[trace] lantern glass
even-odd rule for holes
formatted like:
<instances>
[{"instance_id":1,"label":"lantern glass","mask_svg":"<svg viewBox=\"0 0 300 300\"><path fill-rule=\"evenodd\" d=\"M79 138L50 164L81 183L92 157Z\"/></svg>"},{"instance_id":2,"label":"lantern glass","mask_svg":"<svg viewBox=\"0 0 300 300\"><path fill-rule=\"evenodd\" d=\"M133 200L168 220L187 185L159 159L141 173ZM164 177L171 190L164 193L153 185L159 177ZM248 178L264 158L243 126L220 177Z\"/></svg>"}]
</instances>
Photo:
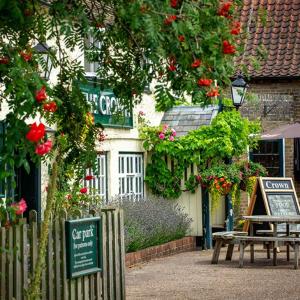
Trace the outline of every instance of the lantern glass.
<instances>
[{"instance_id":1,"label":"lantern glass","mask_svg":"<svg viewBox=\"0 0 300 300\"><path fill-rule=\"evenodd\" d=\"M246 83L241 75L240 75L232 82L231 91L233 104L236 108L240 107L243 103L247 89L247 83Z\"/></svg>"},{"instance_id":2,"label":"lantern glass","mask_svg":"<svg viewBox=\"0 0 300 300\"><path fill-rule=\"evenodd\" d=\"M43 43L38 43L34 48L37 53L39 57L40 62L40 73L42 78L48 81L49 80L52 68L52 62L49 54L50 48L47 44Z\"/></svg>"}]
</instances>

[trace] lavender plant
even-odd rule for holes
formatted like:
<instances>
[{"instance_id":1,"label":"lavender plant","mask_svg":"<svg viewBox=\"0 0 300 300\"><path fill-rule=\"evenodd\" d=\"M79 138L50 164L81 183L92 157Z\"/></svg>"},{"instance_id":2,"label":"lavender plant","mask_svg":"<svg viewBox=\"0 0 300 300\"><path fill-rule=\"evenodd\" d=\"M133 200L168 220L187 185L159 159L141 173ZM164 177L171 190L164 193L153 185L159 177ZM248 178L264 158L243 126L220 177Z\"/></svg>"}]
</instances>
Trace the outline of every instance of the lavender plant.
<instances>
[{"instance_id":1,"label":"lavender plant","mask_svg":"<svg viewBox=\"0 0 300 300\"><path fill-rule=\"evenodd\" d=\"M145 199L137 201L128 198L122 199L114 199L124 211L125 242L126 252L132 252L152 246L164 243L184 237L190 231L190 225L192 221L179 205L164 199Z\"/></svg>"}]
</instances>

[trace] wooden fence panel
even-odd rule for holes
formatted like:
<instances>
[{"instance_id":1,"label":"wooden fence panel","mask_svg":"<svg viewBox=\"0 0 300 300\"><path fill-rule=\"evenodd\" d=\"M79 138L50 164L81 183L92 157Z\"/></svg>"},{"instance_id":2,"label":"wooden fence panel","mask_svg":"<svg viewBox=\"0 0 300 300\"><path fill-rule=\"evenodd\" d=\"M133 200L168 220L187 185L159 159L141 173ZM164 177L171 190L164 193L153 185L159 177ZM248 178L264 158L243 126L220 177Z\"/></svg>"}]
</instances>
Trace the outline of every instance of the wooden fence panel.
<instances>
[{"instance_id":1,"label":"wooden fence panel","mask_svg":"<svg viewBox=\"0 0 300 300\"><path fill-rule=\"evenodd\" d=\"M60 217L53 221L49 229L48 243L46 251L45 264L42 274L41 293L41 299L54 300L70 300L74 299L93 300L125 300L125 286L124 282L125 269L124 232L122 211L110 208L104 209L101 213L102 223L102 243L100 248L102 252L103 261L102 264L102 271L94 274L88 275L71 280L67 279L66 264L66 253L65 220L68 218L66 212ZM30 277L36 265L39 241L40 225L37 221L37 212L31 211L29 215L29 225L22 219L20 223L7 228L5 227L0 227L0 300L25 300Z\"/></svg>"},{"instance_id":2,"label":"wooden fence panel","mask_svg":"<svg viewBox=\"0 0 300 300\"><path fill-rule=\"evenodd\" d=\"M27 290L28 284L28 238L28 227L26 223L26 221L25 219L22 223L21 228L21 253L22 269L21 271L23 276L22 281L22 299L25 300L26 300L26 296L24 292L25 291Z\"/></svg>"},{"instance_id":3,"label":"wooden fence panel","mask_svg":"<svg viewBox=\"0 0 300 300\"><path fill-rule=\"evenodd\" d=\"M57 218L54 222L53 230L54 248L54 273L55 281L54 279L55 285L55 299L61 299L61 293L62 295L61 286L61 280L62 282L61 273L61 261L64 260L61 256L61 251L60 253L61 245L61 239L62 233L60 230L60 224L58 219Z\"/></svg>"},{"instance_id":4,"label":"wooden fence panel","mask_svg":"<svg viewBox=\"0 0 300 300\"><path fill-rule=\"evenodd\" d=\"M121 299L123 300L126 298L125 277L125 249L124 230L124 219L123 210L119 210L118 212L119 216L119 242L120 248L119 246L120 268L120 275L121 287L120 285L121 293Z\"/></svg>"},{"instance_id":5,"label":"wooden fence panel","mask_svg":"<svg viewBox=\"0 0 300 300\"><path fill-rule=\"evenodd\" d=\"M116 300L120 300L121 298L121 293L120 286L121 282L120 277L120 267L119 246L119 218L118 211L114 210L112 215L113 219L112 218L113 228L113 257L114 277L114 288L115 298Z\"/></svg>"},{"instance_id":6,"label":"wooden fence panel","mask_svg":"<svg viewBox=\"0 0 300 300\"><path fill-rule=\"evenodd\" d=\"M16 224L13 228L13 255L14 267L13 271L14 285L14 296L16 300L20 300L21 298L22 286L21 259L20 251L21 241L21 236L20 232L21 226Z\"/></svg>"},{"instance_id":7,"label":"wooden fence panel","mask_svg":"<svg viewBox=\"0 0 300 300\"><path fill-rule=\"evenodd\" d=\"M61 258L62 256L61 262L61 266L62 282L61 287L62 285L62 298L63 300L67 300L69 299L68 288L68 284L66 266L66 239L65 234L62 234L61 239ZM66 232L65 231L65 222L67 218L67 214L68 213L64 212L63 213L60 220L60 228L62 233Z\"/></svg>"},{"instance_id":8,"label":"wooden fence panel","mask_svg":"<svg viewBox=\"0 0 300 300\"><path fill-rule=\"evenodd\" d=\"M108 292L107 285L108 280L107 275L107 250L107 242L108 244L107 236L106 231L107 233L107 215L104 213L103 212L101 216L102 218L102 244L103 242L102 249L102 258L103 256L102 265L102 270L103 268L102 275L102 296L103 300L107 300L108 299L108 295L107 290Z\"/></svg>"},{"instance_id":9,"label":"wooden fence panel","mask_svg":"<svg viewBox=\"0 0 300 300\"><path fill-rule=\"evenodd\" d=\"M5 300L7 299L6 294L6 232L5 228L0 228L0 298L1 300Z\"/></svg>"},{"instance_id":10,"label":"wooden fence panel","mask_svg":"<svg viewBox=\"0 0 300 300\"><path fill-rule=\"evenodd\" d=\"M12 299L14 296L14 287L13 282L14 284L13 256L14 245L13 242L13 227L10 227L7 231L7 276L8 276L7 283L7 289L8 299Z\"/></svg>"},{"instance_id":11,"label":"wooden fence panel","mask_svg":"<svg viewBox=\"0 0 300 300\"><path fill-rule=\"evenodd\" d=\"M46 269L47 273L46 275L46 279L47 285L46 283L47 295L47 299L52 300L58 298L54 298L54 282L53 274L54 276L53 259L53 226L50 226L49 230L48 241L47 249L46 264L47 268Z\"/></svg>"}]
</instances>

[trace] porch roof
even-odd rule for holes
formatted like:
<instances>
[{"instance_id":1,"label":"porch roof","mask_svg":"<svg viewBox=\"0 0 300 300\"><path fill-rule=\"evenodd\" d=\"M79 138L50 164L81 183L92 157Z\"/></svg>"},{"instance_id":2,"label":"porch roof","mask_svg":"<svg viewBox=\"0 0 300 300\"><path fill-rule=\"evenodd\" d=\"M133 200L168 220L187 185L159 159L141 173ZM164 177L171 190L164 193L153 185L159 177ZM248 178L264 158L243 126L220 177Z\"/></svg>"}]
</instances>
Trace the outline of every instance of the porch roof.
<instances>
[{"instance_id":1,"label":"porch roof","mask_svg":"<svg viewBox=\"0 0 300 300\"><path fill-rule=\"evenodd\" d=\"M166 124L175 129L177 133L177 136L181 136L186 135L189 131L194 130L204 125L209 125L214 117L217 115L219 108L218 106L213 106L211 105L206 107L196 106L177 106L172 108L165 112L161 121L161 124Z\"/></svg>"}]
</instances>

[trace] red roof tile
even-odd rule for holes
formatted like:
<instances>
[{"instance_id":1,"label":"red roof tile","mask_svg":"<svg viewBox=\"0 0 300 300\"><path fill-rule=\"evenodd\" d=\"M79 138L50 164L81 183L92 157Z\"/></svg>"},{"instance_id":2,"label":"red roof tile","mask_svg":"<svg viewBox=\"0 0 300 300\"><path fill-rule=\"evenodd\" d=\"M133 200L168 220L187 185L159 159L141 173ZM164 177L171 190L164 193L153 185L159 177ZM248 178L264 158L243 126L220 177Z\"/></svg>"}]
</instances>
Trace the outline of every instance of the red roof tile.
<instances>
[{"instance_id":1,"label":"red roof tile","mask_svg":"<svg viewBox=\"0 0 300 300\"><path fill-rule=\"evenodd\" d=\"M247 56L256 54L256 49L263 44L267 52L267 58L260 63L261 67L258 71L249 66L249 74L253 77L300 77L300 0L245 0L240 15L244 30L249 32L245 46L244 55L236 59L237 66L244 65L248 66ZM260 17L264 10L267 16L265 25L261 24Z\"/></svg>"}]
</instances>

